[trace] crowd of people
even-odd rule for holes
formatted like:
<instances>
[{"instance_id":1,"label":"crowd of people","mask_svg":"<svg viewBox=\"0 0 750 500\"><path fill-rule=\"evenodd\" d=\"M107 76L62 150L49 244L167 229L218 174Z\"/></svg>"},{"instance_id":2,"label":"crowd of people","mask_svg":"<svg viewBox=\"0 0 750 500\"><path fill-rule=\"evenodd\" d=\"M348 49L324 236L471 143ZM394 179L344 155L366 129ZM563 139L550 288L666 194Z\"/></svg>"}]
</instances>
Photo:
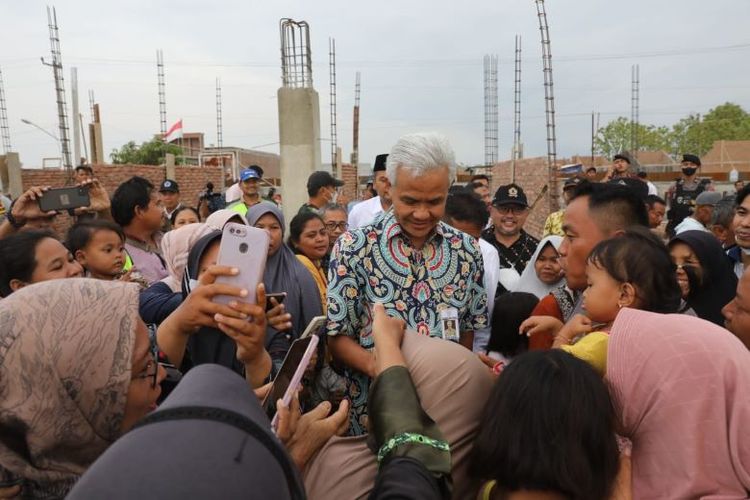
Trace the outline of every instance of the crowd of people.
<instances>
[{"instance_id":1,"label":"crowd of people","mask_svg":"<svg viewBox=\"0 0 750 500\"><path fill-rule=\"evenodd\" d=\"M606 172L592 168L562 181L562 209L549 215L539 234L526 224L541 195L515 182L500 185L484 174L463 185L456 183L456 160L446 137L430 132L400 137L388 154L378 155L362 199L351 203L340 193L343 182L324 170L309 175L306 201L289 222L281 212L279 192L264 193L262 167L250 165L219 194L210 186L191 207L172 178L155 185L143 177L127 178L110 194L85 164L76 168L76 182L89 190L91 204L73 212L75 223L60 235L55 212L41 211L38 201L51 187L33 186L7 206L0 233L0 498L224 498L523 499L748 498L750 491L750 365L750 215L750 185L723 195L699 175L700 157L684 154L681 177L662 196L627 153L616 155ZM220 261L223 231L228 222L263 229L269 236L262 279L253 291L226 283L243 271ZM294 343L317 316L326 316L315 354L292 401L276 401L278 425L273 426L261 406Z\"/></svg>"}]
</instances>

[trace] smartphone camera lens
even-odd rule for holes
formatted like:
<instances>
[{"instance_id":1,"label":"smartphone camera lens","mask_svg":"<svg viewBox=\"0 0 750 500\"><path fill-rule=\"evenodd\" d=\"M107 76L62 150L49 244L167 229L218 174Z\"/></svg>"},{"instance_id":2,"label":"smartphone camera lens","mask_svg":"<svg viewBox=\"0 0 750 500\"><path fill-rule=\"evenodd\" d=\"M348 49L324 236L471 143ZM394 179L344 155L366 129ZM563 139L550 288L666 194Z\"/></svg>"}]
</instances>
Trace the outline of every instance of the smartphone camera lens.
<instances>
[{"instance_id":1,"label":"smartphone camera lens","mask_svg":"<svg viewBox=\"0 0 750 500\"><path fill-rule=\"evenodd\" d=\"M243 242L243 243L240 244L239 249L240 253L247 253L248 249L248 244Z\"/></svg>"}]
</instances>

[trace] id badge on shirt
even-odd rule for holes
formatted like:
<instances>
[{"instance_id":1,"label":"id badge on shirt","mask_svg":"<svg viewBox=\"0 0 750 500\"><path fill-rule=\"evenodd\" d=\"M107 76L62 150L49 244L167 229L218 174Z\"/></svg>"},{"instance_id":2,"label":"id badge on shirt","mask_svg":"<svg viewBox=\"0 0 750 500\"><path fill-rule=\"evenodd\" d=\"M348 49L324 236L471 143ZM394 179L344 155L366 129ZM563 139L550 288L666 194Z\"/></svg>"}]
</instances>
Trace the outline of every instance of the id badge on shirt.
<instances>
[{"instance_id":1,"label":"id badge on shirt","mask_svg":"<svg viewBox=\"0 0 750 500\"><path fill-rule=\"evenodd\" d=\"M455 342L459 342L459 330L458 311L454 308L446 308L440 311L441 329L441 335L443 339Z\"/></svg>"}]
</instances>

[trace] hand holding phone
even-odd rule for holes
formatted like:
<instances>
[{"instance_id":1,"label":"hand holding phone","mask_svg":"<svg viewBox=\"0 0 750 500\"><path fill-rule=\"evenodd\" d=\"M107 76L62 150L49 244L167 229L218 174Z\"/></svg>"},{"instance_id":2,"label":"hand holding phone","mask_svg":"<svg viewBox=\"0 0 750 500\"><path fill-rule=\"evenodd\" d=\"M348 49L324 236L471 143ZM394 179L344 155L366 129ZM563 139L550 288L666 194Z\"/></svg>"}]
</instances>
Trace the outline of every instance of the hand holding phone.
<instances>
[{"instance_id":1,"label":"hand holding phone","mask_svg":"<svg viewBox=\"0 0 750 500\"><path fill-rule=\"evenodd\" d=\"M278 414L276 408L276 403L280 398L285 407L289 405L316 350L319 340L318 336L314 335L303 339L299 339L293 342L274 381L271 389L263 402L263 407L271 422L272 428L276 429L278 422Z\"/></svg>"},{"instance_id":2,"label":"hand holding phone","mask_svg":"<svg viewBox=\"0 0 750 500\"><path fill-rule=\"evenodd\" d=\"M264 230L237 223L229 223L224 226L217 265L232 267L239 269L239 273L232 276L218 276L215 282L231 285L247 290L248 294L245 301L252 304L256 304L256 288L263 278L270 239L268 233ZM214 296L214 302L225 304L238 299L232 296L223 295Z\"/></svg>"},{"instance_id":3,"label":"hand holding phone","mask_svg":"<svg viewBox=\"0 0 750 500\"><path fill-rule=\"evenodd\" d=\"M283 303L287 295L287 292L282 292L278 293L266 293L266 313L272 309L278 305ZM275 303L270 300L275 299Z\"/></svg>"},{"instance_id":4,"label":"hand holding phone","mask_svg":"<svg viewBox=\"0 0 750 500\"><path fill-rule=\"evenodd\" d=\"M67 210L71 211L76 208L87 207L90 205L89 186L75 186L73 187L57 188L46 191L42 195L38 200L40 210L45 212Z\"/></svg>"}]
</instances>

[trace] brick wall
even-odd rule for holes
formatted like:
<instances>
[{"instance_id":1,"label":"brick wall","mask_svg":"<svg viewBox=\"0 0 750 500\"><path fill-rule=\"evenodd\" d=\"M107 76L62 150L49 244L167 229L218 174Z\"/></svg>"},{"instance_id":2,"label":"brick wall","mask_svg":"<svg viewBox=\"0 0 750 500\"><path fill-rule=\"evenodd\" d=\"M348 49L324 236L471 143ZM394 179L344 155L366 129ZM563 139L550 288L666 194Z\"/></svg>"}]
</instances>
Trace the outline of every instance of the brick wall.
<instances>
[{"instance_id":1,"label":"brick wall","mask_svg":"<svg viewBox=\"0 0 750 500\"><path fill-rule=\"evenodd\" d=\"M198 197L208 181L213 182L216 190L220 190L223 182L221 167L175 166L175 181L179 184L182 203L193 206L197 205ZM157 187L165 178L165 166L135 165L93 165L96 178L100 180L111 195L120 183L136 175L146 178ZM22 179L24 191L32 186L44 186L61 187L65 185L67 173L63 170L22 169ZM64 235L72 221L66 213L57 218L55 228L59 234Z\"/></svg>"},{"instance_id":2,"label":"brick wall","mask_svg":"<svg viewBox=\"0 0 750 500\"><path fill-rule=\"evenodd\" d=\"M340 167L340 171L339 175L341 180L346 184L342 187L342 191L352 200L358 199L358 182L356 170L352 164L342 164Z\"/></svg>"},{"instance_id":3,"label":"brick wall","mask_svg":"<svg viewBox=\"0 0 750 500\"><path fill-rule=\"evenodd\" d=\"M530 205L534 202L542 191L543 187L548 184L547 157L538 157L517 160L515 166L515 181L524 191ZM533 236L539 238L542 234L545 220L551 212L557 210L559 206L559 197L558 188L562 183L557 181L555 186L550 186L546 194L539 199L527 219L524 229ZM495 191L499 186L509 184L512 179L512 161L505 161L497 164L492 169L491 189L493 196Z\"/></svg>"}]
</instances>

